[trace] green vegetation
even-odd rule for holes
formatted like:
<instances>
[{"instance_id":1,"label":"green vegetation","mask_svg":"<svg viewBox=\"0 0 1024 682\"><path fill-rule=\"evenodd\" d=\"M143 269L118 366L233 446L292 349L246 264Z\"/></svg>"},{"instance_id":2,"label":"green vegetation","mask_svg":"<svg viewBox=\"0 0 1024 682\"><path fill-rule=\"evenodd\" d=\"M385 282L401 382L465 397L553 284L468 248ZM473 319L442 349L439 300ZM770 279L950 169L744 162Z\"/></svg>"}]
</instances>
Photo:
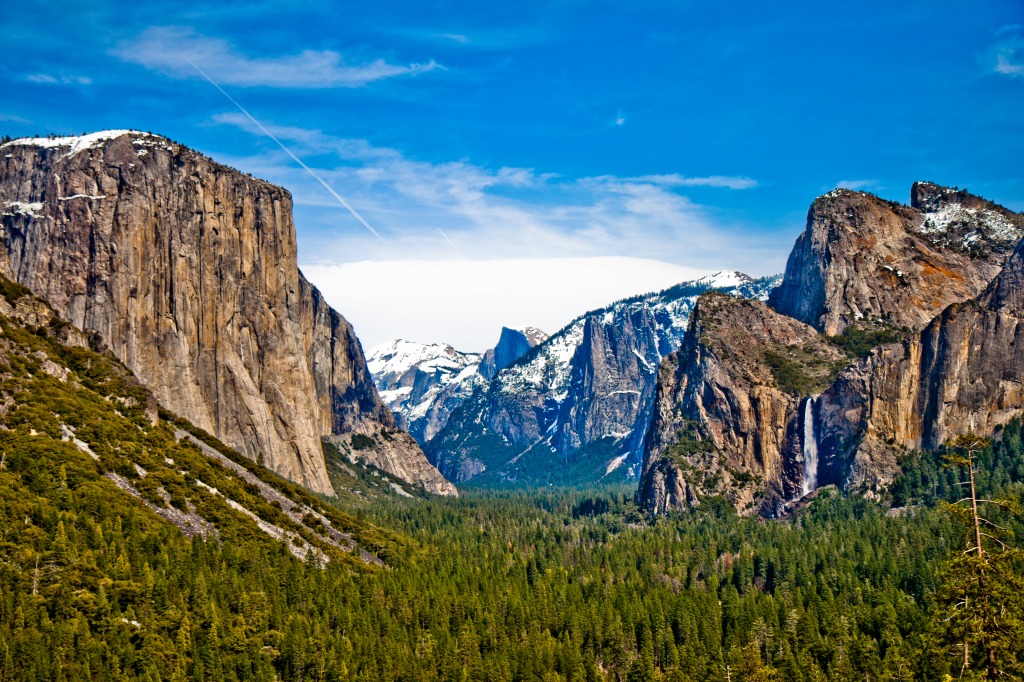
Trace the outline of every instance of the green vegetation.
<instances>
[{"instance_id":1,"label":"green vegetation","mask_svg":"<svg viewBox=\"0 0 1024 682\"><path fill-rule=\"evenodd\" d=\"M1021 512L1019 502L1013 499L991 500L980 498L977 489L976 462L979 455L991 448L991 441L968 432L950 442L943 456L946 466L963 472L966 497L945 507L967 530L967 549L953 557L945 566L937 594L939 619L938 640L962 656L962 669L973 673L984 670L988 679L1024 673L1024 662L1017 659L1024 639L1024 553L1008 547L1002 540L1008 534L1004 525L992 521L986 509L1001 509L1017 516Z\"/></svg>"},{"instance_id":2,"label":"green vegetation","mask_svg":"<svg viewBox=\"0 0 1024 682\"><path fill-rule=\"evenodd\" d=\"M833 361L828 357L811 349L796 347L784 347L776 350L766 349L763 356L779 388L785 392L800 395L809 395L819 393L830 385L847 363L840 361Z\"/></svg>"},{"instance_id":3,"label":"green vegetation","mask_svg":"<svg viewBox=\"0 0 1024 682\"><path fill-rule=\"evenodd\" d=\"M978 569L957 562L973 531L940 502L960 499L967 470L974 470L977 495L988 499L1017 498L1024 489L1024 444L1019 423L1011 423L996 444L972 452L968 464L945 467L941 452L910 454L892 496L904 513L887 515L887 504L823 492L792 519L773 522L741 518L721 499L709 498L689 514L653 519L633 503L633 483L587 490L465 491L460 499L350 498L331 504L265 471L171 413L152 414L148 395L122 366L98 352L58 344L50 327L30 330L0 317L0 680L490 680L525 681L698 680L932 680L961 674L963 641L969 641L969 674L984 673L989 649L996 645L1000 671L1014 672L1024 644L1013 620L995 643L948 619L950 607L966 595L987 619L1014 607L1022 566L988 543L993 562ZM1010 548L1023 529L1020 515L1010 506L993 506L986 515ZM330 544L321 518L388 564L384 570ZM214 525L217 532L189 538L153 511L190 513ZM261 495L249 474L303 507L300 519ZM287 542L273 539L224 499L228 498L289 533ZM183 429L242 468L241 472L174 434ZM348 480L352 488L372 493L373 471ZM330 451L336 485L347 474L341 453ZM308 544L324 553L303 562L289 549ZM691 433L685 455L701 455L705 442ZM117 476L140 492L136 498L117 486ZM97 459L67 437L69 428Z\"/></svg>"},{"instance_id":4,"label":"green vegetation","mask_svg":"<svg viewBox=\"0 0 1024 682\"><path fill-rule=\"evenodd\" d=\"M866 356L875 348L881 345L899 341L907 334L909 330L901 330L880 321L860 322L849 326L841 334L827 337L828 341L839 348L852 359L858 359Z\"/></svg>"},{"instance_id":5,"label":"green vegetation","mask_svg":"<svg viewBox=\"0 0 1024 682\"><path fill-rule=\"evenodd\" d=\"M0 296L3 296L9 304L14 305L18 299L31 293L29 289L5 277L0 276Z\"/></svg>"},{"instance_id":6,"label":"green vegetation","mask_svg":"<svg viewBox=\"0 0 1024 682\"><path fill-rule=\"evenodd\" d=\"M352 448L356 450L360 450L373 448L376 443L373 438L360 433L357 433L352 436L351 441Z\"/></svg>"}]
</instances>

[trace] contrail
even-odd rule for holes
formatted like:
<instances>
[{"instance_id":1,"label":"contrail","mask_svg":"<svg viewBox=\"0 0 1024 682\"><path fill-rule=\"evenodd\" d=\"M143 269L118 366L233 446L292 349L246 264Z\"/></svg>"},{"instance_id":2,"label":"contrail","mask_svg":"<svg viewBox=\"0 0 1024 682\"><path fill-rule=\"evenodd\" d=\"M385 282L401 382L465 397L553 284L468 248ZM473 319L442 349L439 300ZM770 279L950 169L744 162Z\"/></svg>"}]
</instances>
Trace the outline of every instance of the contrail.
<instances>
[{"instance_id":1,"label":"contrail","mask_svg":"<svg viewBox=\"0 0 1024 682\"><path fill-rule=\"evenodd\" d=\"M370 232L381 241L385 241L377 231L339 194L311 169L275 136L209 76L195 64L191 60L187 60L199 74L218 90L232 103L254 124L283 150L312 177L316 180L357 220Z\"/></svg>"},{"instance_id":2,"label":"contrail","mask_svg":"<svg viewBox=\"0 0 1024 682\"><path fill-rule=\"evenodd\" d=\"M449 237L440 227L436 227L437 230L445 240L454 250L460 254L465 255L462 251Z\"/></svg>"}]
</instances>

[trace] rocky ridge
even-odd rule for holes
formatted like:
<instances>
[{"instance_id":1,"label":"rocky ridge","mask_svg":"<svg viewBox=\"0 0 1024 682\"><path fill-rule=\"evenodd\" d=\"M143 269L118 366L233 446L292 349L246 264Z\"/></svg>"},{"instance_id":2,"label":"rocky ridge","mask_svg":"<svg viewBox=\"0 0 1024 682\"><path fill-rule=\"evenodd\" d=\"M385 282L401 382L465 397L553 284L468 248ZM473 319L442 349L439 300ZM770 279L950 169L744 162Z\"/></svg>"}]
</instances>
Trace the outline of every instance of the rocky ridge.
<instances>
[{"instance_id":1,"label":"rocky ridge","mask_svg":"<svg viewBox=\"0 0 1024 682\"><path fill-rule=\"evenodd\" d=\"M1021 294L1019 255L1006 250L1024 234L1022 217L986 201L927 183L914 183L911 207L895 205L864 193L836 190L813 202L806 229L793 248L782 284L769 296L769 305L743 311L741 304L706 295L698 301L690 337L679 352L668 357L661 367L656 408L644 453L644 473L638 497L649 509L659 512L691 506L707 495L722 494L745 513L777 514L820 485L831 484L872 493L887 485L898 470L898 458L910 448L933 447L970 428L987 435L1024 409L1018 390L1023 367L1014 347L1016 300Z\"/></svg>"},{"instance_id":2,"label":"rocky ridge","mask_svg":"<svg viewBox=\"0 0 1024 682\"><path fill-rule=\"evenodd\" d=\"M783 281L770 297L770 304L779 312L804 322L831 336L862 320L880 321L898 328L920 329L949 304L975 297L998 273L1024 231L1024 219L994 204L928 183L914 183L911 206L902 206L863 192L838 189L817 198L808 212L807 225L790 254Z\"/></svg>"},{"instance_id":3,"label":"rocky ridge","mask_svg":"<svg viewBox=\"0 0 1024 682\"><path fill-rule=\"evenodd\" d=\"M324 465L321 436L395 430L394 418L377 395L352 328L298 271L289 192L224 166L165 138L135 131L108 131L79 137L19 139L0 146L0 272L42 296L78 329L97 334L154 394L159 403L215 435L250 458L320 493L333 493ZM407 444L403 457L423 458L420 449Z\"/></svg>"},{"instance_id":4,"label":"rocky ridge","mask_svg":"<svg viewBox=\"0 0 1024 682\"><path fill-rule=\"evenodd\" d=\"M399 339L374 348L368 354L368 365L382 400L394 413L400 427L407 431L421 444L428 442L444 427L453 410L494 377L496 373L518 359L533 347L547 339L547 334L535 328L529 327L522 330L503 328L497 345L483 354L461 352L446 344L423 344Z\"/></svg>"}]
</instances>

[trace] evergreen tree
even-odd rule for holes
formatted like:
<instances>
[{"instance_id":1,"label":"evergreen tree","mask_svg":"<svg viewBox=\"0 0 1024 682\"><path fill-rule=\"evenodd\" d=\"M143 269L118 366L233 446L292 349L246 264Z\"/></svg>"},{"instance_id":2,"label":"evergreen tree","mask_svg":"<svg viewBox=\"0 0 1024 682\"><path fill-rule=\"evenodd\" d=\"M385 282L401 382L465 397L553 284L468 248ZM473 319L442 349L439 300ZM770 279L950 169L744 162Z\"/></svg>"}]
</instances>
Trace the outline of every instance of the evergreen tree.
<instances>
[{"instance_id":1,"label":"evergreen tree","mask_svg":"<svg viewBox=\"0 0 1024 682\"><path fill-rule=\"evenodd\" d=\"M982 669L988 679L996 679L1004 674L1021 672L1021 655L1024 644L1024 579L1021 572L1024 567L1024 554L1007 546L1004 539L1007 529L981 513L981 507L990 506L1018 515L1019 507L1012 499L992 500L980 498L977 491L977 462L980 455L991 447L991 441L970 433L958 437L949 443L944 457L947 467L961 470L966 478L959 483L967 489L967 494L955 503L942 505L967 531L966 547L944 566L936 598L941 607L935 616L939 619L939 641L948 648L959 648L960 674L979 676Z\"/></svg>"}]
</instances>

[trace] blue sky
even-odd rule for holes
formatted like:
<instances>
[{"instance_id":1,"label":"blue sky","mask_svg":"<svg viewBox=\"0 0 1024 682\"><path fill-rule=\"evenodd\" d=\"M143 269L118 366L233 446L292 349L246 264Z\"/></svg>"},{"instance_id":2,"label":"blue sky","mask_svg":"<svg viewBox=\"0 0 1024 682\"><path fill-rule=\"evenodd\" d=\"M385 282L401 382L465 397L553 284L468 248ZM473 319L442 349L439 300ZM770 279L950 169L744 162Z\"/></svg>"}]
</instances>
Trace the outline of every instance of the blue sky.
<instances>
[{"instance_id":1,"label":"blue sky","mask_svg":"<svg viewBox=\"0 0 1024 682\"><path fill-rule=\"evenodd\" d=\"M1024 5L1015 0L964 2L703 3L699 2L335 3L122 3L97 1L88 3L4 3L0 10L5 37L0 104L0 132L14 136L130 127L164 134L236 167L290 188L294 195L301 264L371 347L394 335L481 350L496 338L500 324L555 327L586 309L702 271L733 267L757 275L780 271L813 197L840 184L904 202L917 178L961 187L1024 211ZM356 210L364 225L192 66L200 68Z\"/></svg>"}]
</instances>

